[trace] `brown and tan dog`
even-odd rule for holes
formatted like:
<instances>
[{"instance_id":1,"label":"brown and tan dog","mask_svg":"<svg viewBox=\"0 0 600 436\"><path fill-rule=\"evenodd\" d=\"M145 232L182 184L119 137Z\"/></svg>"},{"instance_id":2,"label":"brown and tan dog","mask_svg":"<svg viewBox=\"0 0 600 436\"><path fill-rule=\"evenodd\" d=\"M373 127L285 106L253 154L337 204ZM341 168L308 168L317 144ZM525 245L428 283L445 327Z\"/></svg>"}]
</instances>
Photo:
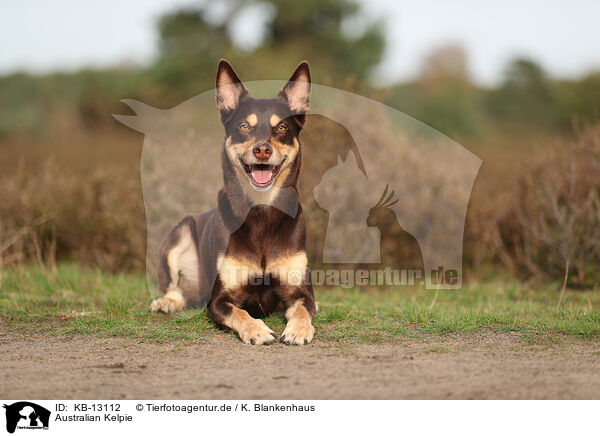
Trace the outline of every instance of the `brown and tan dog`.
<instances>
[{"instance_id":1,"label":"brown and tan dog","mask_svg":"<svg viewBox=\"0 0 600 436\"><path fill-rule=\"evenodd\" d=\"M309 105L311 82L308 63L304 61L298 65L289 81L273 99L253 99L228 62L221 60L218 67L216 85L216 102L226 132L221 160L224 184L218 195L218 206L200 215L188 215L170 232L161 246L158 273L159 289L165 296L152 301L151 311L170 313L208 303L209 312L216 323L237 333L243 342L253 344L269 344L275 340L274 332L260 319L277 310L284 310L287 323L280 340L287 344L307 344L313 339L314 331L311 321L316 309L312 287L306 278L308 273L305 239L306 229L301 206L298 202L297 185L301 163L301 146L298 135L304 126Z\"/></svg>"}]
</instances>

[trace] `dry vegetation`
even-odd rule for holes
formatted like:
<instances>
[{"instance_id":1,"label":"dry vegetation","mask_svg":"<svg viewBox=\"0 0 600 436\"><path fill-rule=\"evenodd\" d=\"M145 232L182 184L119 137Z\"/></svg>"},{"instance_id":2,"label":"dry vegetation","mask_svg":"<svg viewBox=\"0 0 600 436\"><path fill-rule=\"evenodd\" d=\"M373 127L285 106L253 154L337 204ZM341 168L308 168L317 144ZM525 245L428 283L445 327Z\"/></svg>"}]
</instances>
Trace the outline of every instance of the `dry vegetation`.
<instances>
[{"instance_id":1,"label":"dry vegetation","mask_svg":"<svg viewBox=\"0 0 600 436\"><path fill-rule=\"evenodd\" d=\"M136 144L139 138L113 131L96 136L75 124L56 132L48 139L24 138L16 144L12 142L0 145L2 200L0 204L0 264L4 266L26 262L39 262L54 266L57 259L70 259L114 271L142 268L145 245L145 219L140 187L138 163L140 144ZM62 138L60 142L52 138Z\"/></svg>"},{"instance_id":2,"label":"dry vegetation","mask_svg":"<svg viewBox=\"0 0 600 436\"><path fill-rule=\"evenodd\" d=\"M529 147L515 150L511 148L500 155L497 150L492 152L489 160L484 159L484 165L472 196L465 232L466 256L473 269L485 264L496 264L519 276L541 280L562 280L567 272L569 285L576 287L596 287L599 278L597 273L600 262L600 207L599 196L600 130L596 127L585 131L572 140L563 140L552 143L535 144Z\"/></svg>"},{"instance_id":3,"label":"dry vegetation","mask_svg":"<svg viewBox=\"0 0 600 436\"><path fill-rule=\"evenodd\" d=\"M91 140L87 139L85 128L74 125L53 136L65 139L39 146L39 138L22 138L19 145L0 143L2 194L0 206L0 253L3 266L26 262L56 263L56 259L67 259L112 270L141 270L144 266L146 244L145 235L145 219L138 167L141 135L125 133L115 124ZM507 271L526 279L555 280L561 283L568 265L570 286L593 287L598 283L600 228L599 170L600 158L600 129L591 127L573 141L561 140L527 148L514 146L472 149L485 160L470 201L465 232L465 266L468 276L476 276L483 265ZM345 147L348 137L343 128L323 119L316 119L312 130L306 130L307 140L331 145L333 151ZM412 257L413 253L388 239L383 246L385 258ZM305 189L319 183L323 169L317 166L307 166L303 175ZM313 226L313 252L318 248L322 218L316 210ZM308 198L306 207L315 207L313 199ZM334 154L321 161L336 159Z\"/></svg>"}]
</instances>

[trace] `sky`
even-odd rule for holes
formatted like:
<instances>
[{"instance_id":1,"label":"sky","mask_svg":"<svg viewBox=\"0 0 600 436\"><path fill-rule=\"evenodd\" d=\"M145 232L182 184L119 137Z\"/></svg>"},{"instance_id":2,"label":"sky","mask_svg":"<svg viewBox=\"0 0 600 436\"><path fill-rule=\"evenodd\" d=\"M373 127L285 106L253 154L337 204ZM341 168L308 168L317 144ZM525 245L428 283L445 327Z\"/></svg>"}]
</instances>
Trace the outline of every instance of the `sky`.
<instances>
[{"instance_id":1,"label":"sky","mask_svg":"<svg viewBox=\"0 0 600 436\"><path fill-rule=\"evenodd\" d=\"M366 17L380 17L384 19L388 44L384 60L374 74L376 80L383 83L406 80L416 75L424 58L435 48L454 43L462 45L467 52L471 74L476 82L486 85L498 84L508 61L517 56L525 56L537 61L554 77L575 78L600 67L600 2L589 0L514 0L492 1L470 0L403 0L397 1L363 0ZM156 54L156 20L163 12L199 3L192 0L105 0L101 1L61 0L46 1L32 0L4 0L0 5L0 75L22 70L38 73L53 71L70 71L85 67L101 67L131 62L148 63ZM266 11L249 13L240 20L235 37L242 44L251 45L260 41L261 27L256 24Z\"/></svg>"}]
</instances>

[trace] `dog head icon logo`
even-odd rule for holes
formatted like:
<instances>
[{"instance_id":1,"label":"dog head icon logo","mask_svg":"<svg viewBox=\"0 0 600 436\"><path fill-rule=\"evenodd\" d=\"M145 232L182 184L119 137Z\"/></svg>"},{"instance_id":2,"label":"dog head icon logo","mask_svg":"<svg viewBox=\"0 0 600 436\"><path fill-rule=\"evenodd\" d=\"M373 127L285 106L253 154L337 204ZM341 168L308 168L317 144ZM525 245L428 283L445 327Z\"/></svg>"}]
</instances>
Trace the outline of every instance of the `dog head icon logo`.
<instances>
[{"instance_id":1,"label":"dog head icon logo","mask_svg":"<svg viewBox=\"0 0 600 436\"><path fill-rule=\"evenodd\" d=\"M49 425L49 421L51 412L43 407L31 402L21 401L23 402L17 402L10 405L4 405L6 417L6 428L9 433L14 433L17 428L22 429L47 429Z\"/></svg>"}]
</instances>

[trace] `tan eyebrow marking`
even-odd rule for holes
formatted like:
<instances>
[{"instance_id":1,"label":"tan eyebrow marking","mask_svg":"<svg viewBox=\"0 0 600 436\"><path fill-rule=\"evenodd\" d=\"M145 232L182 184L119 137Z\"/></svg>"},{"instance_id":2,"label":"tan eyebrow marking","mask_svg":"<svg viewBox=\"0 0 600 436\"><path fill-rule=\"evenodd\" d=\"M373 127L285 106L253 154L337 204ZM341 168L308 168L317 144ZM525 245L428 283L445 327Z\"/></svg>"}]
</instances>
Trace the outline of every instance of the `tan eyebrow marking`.
<instances>
[{"instance_id":1,"label":"tan eyebrow marking","mask_svg":"<svg viewBox=\"0 0 600 436\"><path fill-rule=\"evenodd\" d=\"M246 120L250 126L255 127L258 121L257 115L254 113L252 113L247 116Z\"/></svg>"},{"instance_id":2,"label":"tan eyebrow marking","mask_svg":"<svg viewBox=\"0 0 600 436\"><path fill-rule=\"evenodd\" d=\"M281 120L277 115L273 114L270 118L270 120L269 121L271 126L274 127L279 124L279 123Z\"/></svg>"}]
</instances>

